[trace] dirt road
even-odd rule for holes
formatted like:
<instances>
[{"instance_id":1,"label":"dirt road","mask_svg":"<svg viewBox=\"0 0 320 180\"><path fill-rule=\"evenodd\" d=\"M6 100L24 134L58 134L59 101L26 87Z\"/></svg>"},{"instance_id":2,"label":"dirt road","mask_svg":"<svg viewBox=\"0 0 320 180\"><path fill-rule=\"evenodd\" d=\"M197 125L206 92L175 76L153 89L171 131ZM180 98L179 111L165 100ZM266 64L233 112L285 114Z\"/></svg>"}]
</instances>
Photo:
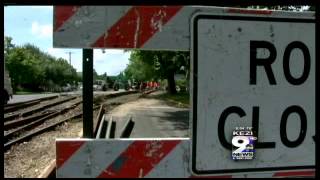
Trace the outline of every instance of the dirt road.
<instances>
[{"instance_id":1,"label":"dirt road","mask_svg":"<svg viewBox=\"0 0 320 180\"><path fill-rule=\"evenodd\" d=\"M141 98L136 101L128 102L130 103L123 104L117 107L108 113L108 118L111 116L117 122L116 131L116 137L119 136L119 133L125 122L131 115L135 123L132 133L130 138L148 138L171 137L188 137L189 125L189 109L185 108L178 108L170 106L164 101L156 99L148 98Z\"/></svg>"}]
</instances>

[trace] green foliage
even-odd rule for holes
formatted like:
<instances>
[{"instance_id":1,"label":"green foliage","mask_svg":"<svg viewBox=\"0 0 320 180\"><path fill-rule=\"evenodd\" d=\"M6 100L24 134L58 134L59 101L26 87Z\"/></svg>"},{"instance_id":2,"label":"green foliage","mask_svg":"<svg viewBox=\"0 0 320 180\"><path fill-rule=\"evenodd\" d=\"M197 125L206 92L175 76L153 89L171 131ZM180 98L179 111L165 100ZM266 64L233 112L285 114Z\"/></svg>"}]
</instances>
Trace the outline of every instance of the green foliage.
<instances>
[{"instance_id":1,"label":"green foliage","mask_svg":"<svg viewBox=\"0 0 320 180\"><path fill-rule=\"evenodd\" d=\"M49 54L42 52L39 48L35 46L30 44L26 44L22 46L16 46L11 44L12 38L8 37L5 37L5 51L5 62L11 78L12 84L14 91L21 89L25 89L33 91L44 91L53 90L59 87L66 85L67 83L72 84L80 79L76 71L66 60L61 58L57 59Z\"/></svg>"},{"instance_id":2,"label":"green foliage","mask_svg":"<svg viewBox=\"0 0 320 180\"><path fill-rule=\"evenodd\" d=\"M129 61L130 61L125 71L126 76L139 80L144 81L148 81L158 79L163 79L167 78L168 72L172 72L177 73L181 71L185 74L189 69L189 53L187 52L160 51L150 51L134 50L131 54Z\"/></svg>"},{"instance_id":3,"label":"green foliage","mask_svg":"<svg viewBox=\"0 0 320 180\"><path fill-rule=\"evenodd\" d=\"M82 72L77 72L77 80L78 82L82 82L83 78L82 80Z\"/></svg>"},{"instance_id":4,"label":"green foliage","mask_svg":"<svg viewBox=\"0 0 320 180\"><path fill-rule=\"evenodd\" d=\"M158 95L151 96L153 97L151 98L155 98L167 101L170 105L176 106L180 108L183 107L183 108L187 108L189 107L190 99L190 94L186 92L181 92L174 95L166 93Z\"/></svg>"},{"instance_id":5,"label":"green foliage","mask_svg":"<svg viewBox=\"0 0 320 180\"><path fill-rule=\"evenodd\" d=\"M181 88L186 88L188 83L190 82L185 79L182 80L176 80L176 85L180 87Z\"/></svg>"},{"instance_id":6,"label":"green foliage","mask_svg":"<svg viewBox=\"0 0 320 180\"><path fill-rule=\"evenodd\" d=\"M188 76L189 70L189 52L184 52L162 51L150 51L134 50L131 54L129 61L129 65L127 67L124 72L127 79L133 79L136 81L157 81L167 79L168 83L168 89L170 93L175 94L176 92L175 87L174 74L178 73L182 73Z\"/></svg>"},{"instance_id":7,"label":"green foliage","mask_svg":"<svg viewBox=\"0 0 320 180\"><path fill-rule=\"evenodd\" d=\"M125 75L124 72L120 72L118 76L117 75L117 80L120 82L124 83L128 81L128 79Z\"/></svg>"},{"instance_id":8,"label":"green foliage","mask_svg":"<svg viewBox=\"0 0 320 180\"><path fill-rule=\"evenodd\" d=\"M140 53L137 51L133 51L129 59L129 64L125 70L124 71L128 79L133 79L136 81L147 81L152 79L150 78L155 78L156 76L156 74L152 72L154 71L153 66L148 63L142 60L141 53Z\"/></svg>"},{"instance_id":9,"label":"green foliage","mask_svg":"<svg viewBox=\"0 0 320 180\"><path fill-rule=\"evenodd\" d=\"M15 47L14 46L12 43L12 38L10 37L6 37L5 35L4 40L4 55L7 56L11 49Z\"/></svg>"},{"instance_id":10,"label":"green foliage","mask_svg":"<svg viewBox=\"0 0 320 180\"><path fill-rule=\"evenodd\" d=\"M93 81L97 80L98 76L97 71L96 73L95 69L93 69Z\"/></svg>"}]
</instances>

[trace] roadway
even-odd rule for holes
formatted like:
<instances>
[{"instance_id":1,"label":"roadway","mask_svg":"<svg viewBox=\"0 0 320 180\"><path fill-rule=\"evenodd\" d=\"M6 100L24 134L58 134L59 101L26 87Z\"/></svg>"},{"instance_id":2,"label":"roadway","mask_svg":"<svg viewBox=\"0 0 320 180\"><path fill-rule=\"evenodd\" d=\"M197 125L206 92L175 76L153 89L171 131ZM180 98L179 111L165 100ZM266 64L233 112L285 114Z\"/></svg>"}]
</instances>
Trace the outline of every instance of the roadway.
<instances>
[{"instance_id":1,"label":"roadway","mask_svg":"<svg viewBox=\"0 0 320 180\"><path fill-rule=\"evenodd\" d=\"M189 108L180 108L174 107L167 105L164 101L156 99L150 98L141 98L136 101L123 104L117 107L109 113L108 112L107 118L112 117L117 122L116 127L116 137L119 137L121 130L125 123L131 116L135 122L133 130L129 138L158 138L181 137L188 137L189 131Z\"/></svg>"}]
</instances>

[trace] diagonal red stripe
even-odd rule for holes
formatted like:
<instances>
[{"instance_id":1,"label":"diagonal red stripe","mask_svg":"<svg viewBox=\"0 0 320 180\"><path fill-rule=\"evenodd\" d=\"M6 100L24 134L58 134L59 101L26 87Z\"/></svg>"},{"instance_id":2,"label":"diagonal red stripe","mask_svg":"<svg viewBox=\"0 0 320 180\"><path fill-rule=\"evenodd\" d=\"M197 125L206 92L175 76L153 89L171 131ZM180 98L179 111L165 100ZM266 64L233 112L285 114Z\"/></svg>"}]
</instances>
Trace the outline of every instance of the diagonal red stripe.
<instances>
[{"instance_id":1,"label":"diagonal red stripe","mask_svg":"<svg viewBox=\"0 0 320 180\"><path fill-rule=\"evenodd\" d=\"M66 21L72 16L76 13L75 12L82 6L55 6L54 11L54 31L57 31L64 23Z\"/></svg>"},{"instance_id":2,"label":"diagonal red stripe","mask_svg":"<svg viewBox=\"0 0 320 180\"><path fill-rule=\"evenodd\" d=\"M155 166L179 144L182 140L171 140L167 141L136 141L131 144L109 167L98 176L100 178L112 177L113 178L122 178L126 177L134 178L143 177L147 175Z\"/></svg>"},{"instance_id":3,"label":"diagonal red stripe","mask_svg":"<svg viewBox=\"0 0 320 180\"><path fill-rule=\"evenodd\" d=\"M84 144L84 141L77 141L73 142L67 141L57 141L56 144L56 161L57 169L61 167L78 149Z\"/></svg>"},{"instance_id":4,"label":"diagonal red stripe","mask_svg":"<svg viewBox=\"0 0 320 180\"><path fill-rule=\"evenodd\" d=\"M294 172L279 172L274 174L273 177L286 176L315 176L315 171L296 171Z\"/></svg>"},{"instance_id":5,"label":"diagonal red stripe","mask_svg":"<svg viewBox=\"0 0 320 180\"><path fill-rule=\"evenodd\" d=\"M130 9L127 13L104 34L98 38L98 39L91 47L106 47L133 48L137 48L142 47L144 43L152 37L156 32L160 31L163 26L183 7L181 6L135 6Z\"/></svg>"}]
</instances>

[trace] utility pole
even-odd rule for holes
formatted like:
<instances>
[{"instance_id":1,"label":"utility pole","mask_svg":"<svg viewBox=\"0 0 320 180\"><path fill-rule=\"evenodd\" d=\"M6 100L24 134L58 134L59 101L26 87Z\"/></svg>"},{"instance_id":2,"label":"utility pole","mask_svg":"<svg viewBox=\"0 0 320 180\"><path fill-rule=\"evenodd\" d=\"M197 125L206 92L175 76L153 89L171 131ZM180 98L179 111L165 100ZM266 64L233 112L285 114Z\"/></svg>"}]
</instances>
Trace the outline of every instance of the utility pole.
<instances>
[{"instance_id":1,"label":"utility pole","mask_svg":"<svg viewBox=\"0 0 320 180\"><path fill-rule=\"evenodd\" d=\"M71 66L71 54L74 52L65 52L69 54L69 63Z\"/></svg>"}]
</instances>

